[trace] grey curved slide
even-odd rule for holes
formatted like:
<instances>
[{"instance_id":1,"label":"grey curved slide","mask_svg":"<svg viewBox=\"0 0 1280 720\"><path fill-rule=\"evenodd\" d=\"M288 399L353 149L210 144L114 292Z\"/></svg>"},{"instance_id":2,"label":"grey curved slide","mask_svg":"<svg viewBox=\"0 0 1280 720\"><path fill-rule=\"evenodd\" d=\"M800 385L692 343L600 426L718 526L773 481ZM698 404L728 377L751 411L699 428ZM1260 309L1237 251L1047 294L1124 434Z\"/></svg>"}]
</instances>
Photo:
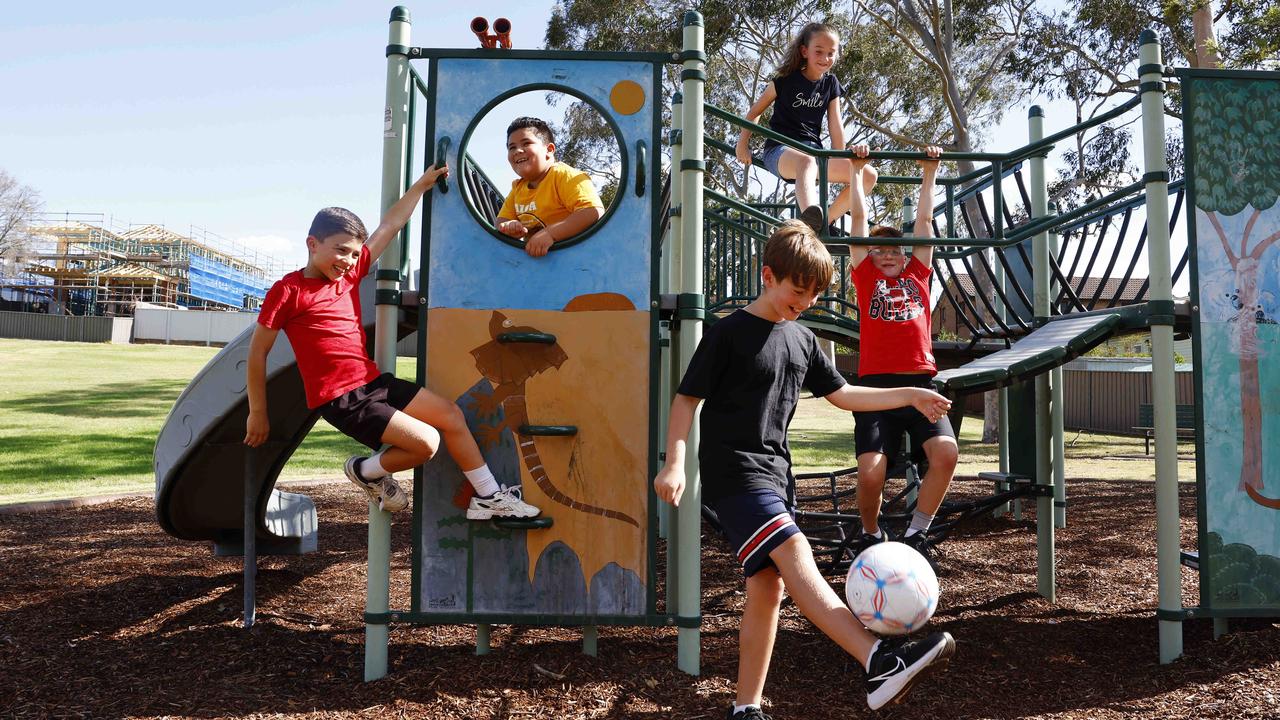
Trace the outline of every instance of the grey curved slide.
<instances>
[{"instance_id":1,"label":"grey curved slide","mask_svg":"<svg viewBox=\"0 0 1280 720\"><path fill-rule=\"evenodd\" d=\"M287 337L281 332L269 355L267 365L267 392L271 435L270 442L254 451L252 477L246 478L246 461L251 450L242 444L248 410L245 375L252 325L214 356L181 393L170 412L157 439L154 456L156 513L162 529L177 538L191 540L214 540L216 554L241 554L244 534L244 493L247 486L256 504L255 542L260 553L293 554L315 551L318 527L314 504L308 496L274 489L275 481L284 465L317 420L319 414L307 409L301 378ZM363 320L369 341L373 342L373 279L369 276L361 287ZM400 335L413 331L412 316L400 324ZM343 458L334 458L335 470Z\"/></svg>"}]
</instances>

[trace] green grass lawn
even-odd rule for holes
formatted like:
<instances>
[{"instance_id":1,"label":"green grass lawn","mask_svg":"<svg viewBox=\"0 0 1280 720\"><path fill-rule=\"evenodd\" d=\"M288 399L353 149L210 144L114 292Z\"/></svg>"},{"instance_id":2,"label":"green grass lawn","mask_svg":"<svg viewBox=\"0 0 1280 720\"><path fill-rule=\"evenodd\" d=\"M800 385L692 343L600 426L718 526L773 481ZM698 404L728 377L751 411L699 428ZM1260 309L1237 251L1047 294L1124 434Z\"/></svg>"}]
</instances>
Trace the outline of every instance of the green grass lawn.
<instances>
[{"instance_id":1,"label":"green grass lawn","mask_svg":"<svg viewBox=\"0 0 1280 720\"><path fill-rule=\"evenodd\" d=\"M96 494L154 490L153 455L155 440L171 406L190 380L216 353L218 348L152 345L121 345L0 339L0 504ZM320 420L285 467L283 477L340 476L340 461L363 448ZM401 358L399 373L412 378L413 361Z\"/></svg>"},{"instance_id":2,"label":"green grass lawn","mask_svg":"<svg viewBox=\"0 0 1280 720\"><path fill-rule=\"evenodd\" d=\"M172 404L188 382L216 352L216 348L151 345L117 345L0 339L0 504L57 498L155 489L152 462L155 439ZM853 465L853 418L819 399L802 399L792 426L791 444L798 471L844 468ZM1154 461L1142 456L1142 439L1067 433L1067 477L1149 479L1154 477ZM337 477L341 460L363 448L320 420L284 469L283 477ZM980 418L969 418L962 427L960 475L998 468L997 446L979 444ZM1194 480L1194 462L1180 461L1180 480ZM397 374L412 378L413 360L401 357ZM1188 443L1179 447L1182 455L1193 455L1194 447Z\"/></svg>"},{"instance_id":3,"label":"green grass lawn","mask_svg":"<svg viewBox=\"0 0 1280 720\"><path fill-rule=\"evenodd\" d=\"M856 465L853 442L854 426L851 414L838 409L821 399L803 397L799 404L789 435L796 472L836 470ZM1064 440L1065 474L1068 479L1077 478L1121 480L1154 480L1154 457L1144 454L1142 438L1067 431ZM960 429L960 458L956 474L976 476L978 472L999 470L998 445L981 443L982 417L967 416ZM1179 472L1179 481L1195 481L1194 442L1179 443Z\"/></svg>"}]
</instances>

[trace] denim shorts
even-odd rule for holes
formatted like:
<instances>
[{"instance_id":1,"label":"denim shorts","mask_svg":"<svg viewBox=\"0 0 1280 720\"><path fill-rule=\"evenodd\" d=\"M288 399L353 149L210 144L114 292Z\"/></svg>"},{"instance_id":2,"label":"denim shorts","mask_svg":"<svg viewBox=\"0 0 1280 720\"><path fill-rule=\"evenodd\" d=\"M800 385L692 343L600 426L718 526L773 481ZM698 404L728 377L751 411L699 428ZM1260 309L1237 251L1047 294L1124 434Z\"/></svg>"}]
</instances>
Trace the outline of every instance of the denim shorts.
<instances>
[{"instance_id":1,"label":"denim shorts","mask_svg":"<svg viewBox=\"0 0 1280 720\"><path fill-rule=\"evenodd\" d=\"M781 158L788 147L784 145L778 144L767 146L761 156L763 167L771 173L789 183L793 183L795 178L783 178L779 170L779 163ZM821 149L819 146L812 149Z\"/></svg>"},{"instance_id":2,"label":"denim shorts","mask_svg":"<svg viewBox=\"0 0 1280 720\"><path fill-rule=\"evenodd\" d=\"M783 145L771 145L763 152L762 159L764 168L774 175L781 177L778 167L780 159L787 148Z\"/></svg>"}]
</instances>

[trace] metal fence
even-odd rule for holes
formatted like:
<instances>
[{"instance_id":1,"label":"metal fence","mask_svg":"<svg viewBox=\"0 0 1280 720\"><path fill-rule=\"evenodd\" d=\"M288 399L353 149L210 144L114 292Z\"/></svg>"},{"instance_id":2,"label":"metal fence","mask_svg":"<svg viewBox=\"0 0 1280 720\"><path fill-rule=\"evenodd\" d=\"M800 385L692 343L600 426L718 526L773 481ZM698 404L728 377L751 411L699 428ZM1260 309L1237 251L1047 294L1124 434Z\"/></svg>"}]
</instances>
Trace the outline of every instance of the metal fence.
<instances>
[{"instance_id":1,"label":"metal fence","mask_svg":"<svg viewBox=\"0 0 1280 720\"><path fill-rule=\"evenodd\" d=\"M4 311L0 311L0 338L79 342L100 342L129 343L132 327L132 319L96 316L74 316Z\"/></svg>"},{"instance_id":2,"label":"metal fence","mask_svg":"<svg viewBox=\"0 0 1280 720\"><path fill-rule=\"evenodd\" d=\"M1134 434L1133 428L1139 424L1139 405L1152 403L1151 376L1151 364L1149 360L1086 358L1073 361L1064 366L1064 426L1069 429L1121 434ZM1175 395L1177 405L1191 405L1195 403L1193 372L1191 364L1178 364L1175 369Z\"/></svg>"}]
</instances>

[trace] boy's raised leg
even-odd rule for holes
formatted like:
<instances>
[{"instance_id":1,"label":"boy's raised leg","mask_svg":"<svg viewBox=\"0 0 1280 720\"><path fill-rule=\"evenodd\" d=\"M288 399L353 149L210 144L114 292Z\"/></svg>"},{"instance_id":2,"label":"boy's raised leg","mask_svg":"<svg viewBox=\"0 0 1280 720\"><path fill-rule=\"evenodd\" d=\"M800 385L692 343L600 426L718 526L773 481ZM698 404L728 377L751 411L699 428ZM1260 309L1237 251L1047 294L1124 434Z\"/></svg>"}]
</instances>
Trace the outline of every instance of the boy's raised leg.
<instances>
[{"instance_id":1,"label":"boy's raised leg","mask_svg":"<svg viewBox=\"0 0 1280 720\"><path fill-rule=\"evenodd\" d=\"M822 576L813 558L811 546L802 534L796 534L787 539L770 553L788 592L804 616L864 666L877 638L861 624Z\"/></svg>"},{"instance_id":2,"label":"boy's raised leg","mask_svg":"<svg viewBox=\"0 0 1280 720\"><path fill-rule=\"evenodd\" d=\"M777 566L789 593L802 613L824 633L859 661L867 671L868 704L873 710L900 699L920 677L944 664L954 652L955 642L948 633L934 633L919 641L907 641L902 638L880 641L858 621L821 575L813 558L811 547L804 536L797 534L785 541L769 554Z\"/></svg>"},{"instance_id":3,"label":"boy's raised leg","mask_svg":"<svg viewBox=\"0 0 1280 720\"><path fill-rule=\"evenodd\" d=\"M394 471L389 463L396 463L396 469L406 469L424 463L434 455L442 438L454 460L476 491L467 510L467 519L482 520L497 517L531 518L541 514L538 508L524 501L518 490L500 486L488 468L460 408L454 403L425 389L420 389L403 412L396 413L383 436L383 441L405 451L403 456L397 454L389 460L390 449L384 454L383 463L390 473ZM428 446L421 444L425 432L435 433L436 441ZM403 440L408 445L400 445L397 439Z\"/></svg>"}]
</instances>

